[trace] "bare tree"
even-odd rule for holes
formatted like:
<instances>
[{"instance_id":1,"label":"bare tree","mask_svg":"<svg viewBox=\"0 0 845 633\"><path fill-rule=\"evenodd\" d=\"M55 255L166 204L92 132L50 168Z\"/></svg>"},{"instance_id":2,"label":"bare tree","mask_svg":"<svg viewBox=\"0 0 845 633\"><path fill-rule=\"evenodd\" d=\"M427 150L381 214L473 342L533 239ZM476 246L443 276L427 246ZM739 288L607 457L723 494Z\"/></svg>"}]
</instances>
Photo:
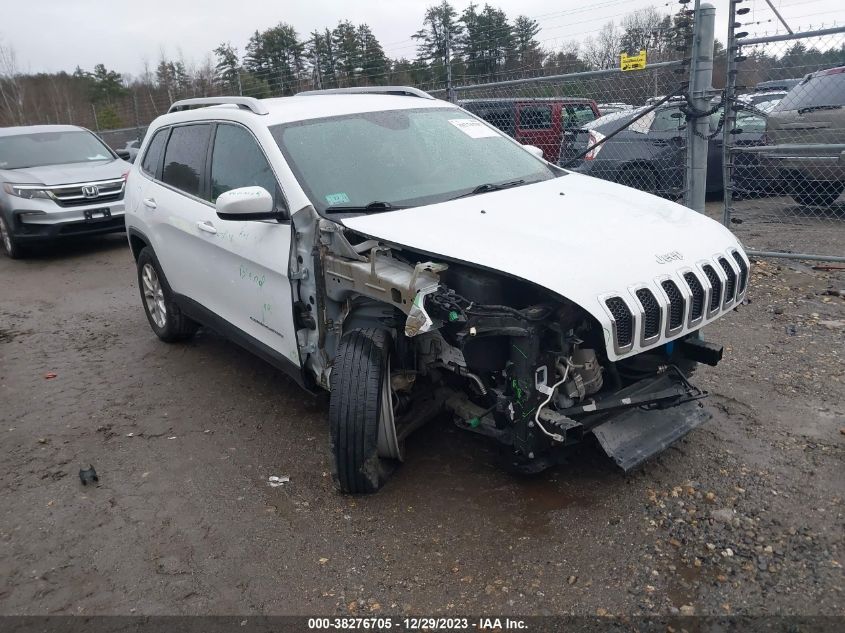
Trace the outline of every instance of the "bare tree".
<instances>
[{"instance_id":1,"label":"bare tree","mask_svg":"<svg viewBox=\"0 0 845 633\"><path fill-rule=\"evenodd\" d=\"M619 56L622 50L622 35L612 20L604 24L596 36L587 38L584 42L582 48L584 61L594 69L607 69L616 67L619 63Z\"/></svg>"},{"instance_id":2,"label":"bare tree","mask_svg":"<svg viewBox=\"0 0 845 633\"><path fill-rule=\"evenodd\" d=\"M9 122L14 125L20 125L24 123L24 85L20 78L15 51L10 46L6 46L0 43L0 99Z\"/></svg>"}]
</instances>

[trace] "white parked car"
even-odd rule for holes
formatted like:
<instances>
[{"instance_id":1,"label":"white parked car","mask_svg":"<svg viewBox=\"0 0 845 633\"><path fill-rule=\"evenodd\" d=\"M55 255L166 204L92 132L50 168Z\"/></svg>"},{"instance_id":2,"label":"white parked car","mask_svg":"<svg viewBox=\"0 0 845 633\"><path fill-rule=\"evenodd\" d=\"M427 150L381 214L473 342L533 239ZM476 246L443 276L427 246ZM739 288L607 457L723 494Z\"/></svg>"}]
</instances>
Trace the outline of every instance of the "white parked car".
<instances>
[{"instance_id":1,"label":"white parked car","mask_svg":"<svg viewBox=\"0 0 845 633\"><path fill-rule=\"evenodd\" d=\"M427 420L447 410L460 428L493 438L507 446L511 467L535 472L556 463L566 448L593 433L621 468L632 468L708 418L698 400L706 395L686 380L696 362L718 363L722 347L700 340L696 331L739 305L747 291L749 262L736 238L720 224L675 203L625 187L560 169L463 109L408 87L319 91L266 101L239 97L183 100L152 124L128 178L126 198L128 237L137 264L142 303L155 334L169 343L190 337L201 323L214 328L293 376L306 388L330 390L330 433L337 484L345 493L375 492L404 453L405 438Z\"/></svg>"}]
</instances>

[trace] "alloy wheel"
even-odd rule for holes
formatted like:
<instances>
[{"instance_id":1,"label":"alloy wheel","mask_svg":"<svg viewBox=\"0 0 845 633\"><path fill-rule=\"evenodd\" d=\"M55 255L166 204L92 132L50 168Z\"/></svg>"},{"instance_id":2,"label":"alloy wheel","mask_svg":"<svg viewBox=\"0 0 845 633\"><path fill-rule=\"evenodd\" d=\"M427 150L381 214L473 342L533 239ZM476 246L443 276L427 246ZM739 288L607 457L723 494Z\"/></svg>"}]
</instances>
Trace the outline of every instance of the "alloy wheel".
<instances>
[{"instance_id":1,"label":"alloy wheel","mask_svg":"<svg viewBox=\"0 0 845 633\"><path fill-rule=\"evenodd\" d=\"M164 297L163 288L154 267L149 262L143 265L142 274L143 292L146 305L151 318L157 327L164 328L167 320L167 314Z\"/></svg>"}]
</instances>

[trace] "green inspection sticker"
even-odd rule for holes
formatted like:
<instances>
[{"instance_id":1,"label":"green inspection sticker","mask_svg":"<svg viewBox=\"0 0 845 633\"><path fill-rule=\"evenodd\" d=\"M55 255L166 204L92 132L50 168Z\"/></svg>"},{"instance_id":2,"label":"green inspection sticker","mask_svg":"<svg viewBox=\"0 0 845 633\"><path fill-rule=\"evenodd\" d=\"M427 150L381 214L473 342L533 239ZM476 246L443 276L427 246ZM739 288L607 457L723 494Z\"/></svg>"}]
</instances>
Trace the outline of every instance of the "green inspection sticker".
<instances>
[{"instance_id":1,"label":"green inspection sticker","mask_svg":"<svg viewBox=\"0 0 845 633\"><path fill-rule=\"evenodd\" d=\"M346 203L351 202L349 197L346 193L340 192L342 193L337 193L326 195L325 198L330 205L334 205Z\"/></svg>"}]
</instances>

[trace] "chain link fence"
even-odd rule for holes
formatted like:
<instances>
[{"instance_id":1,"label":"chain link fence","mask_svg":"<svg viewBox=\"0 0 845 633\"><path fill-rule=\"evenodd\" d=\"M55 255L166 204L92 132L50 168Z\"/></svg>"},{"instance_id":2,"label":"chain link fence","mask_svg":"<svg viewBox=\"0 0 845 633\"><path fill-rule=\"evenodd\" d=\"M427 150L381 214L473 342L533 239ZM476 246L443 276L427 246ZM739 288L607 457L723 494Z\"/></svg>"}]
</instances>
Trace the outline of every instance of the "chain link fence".
<instances>
[{"instance_id":1,"label":"chain link fence","mask_svg":"<svg viewBox=\"0 0 845 633\"><path fill-rule=\"evenodd\" d=\"M541 76L487 83L455 85L451 91L451 100L523 143L540 148L546 160L570 169L660 195L676 198L683 196L686 158L686 122L683 110L686 105L683 95L687 93L687 66L683 59L648 64L642 69L624 71L618 68ZM446 99L446 89L428 91L435 96Z\"/></svg>"},{"instance_id":2,"label":"chain link fence","mask_svg":"<svg viewBox=\"0 0 845 633\"><path fill-rule=\"evenodd\" d=\"M731 0L727 44L727 77L725 95L729 107L724 125L723 143L725 194L724 221L751 251L761 255L845 262L845 161L845 26L795 32L766 2ZM780 33L752 37L748 30L753 18L759 23L767 13L780 24Z\"/></svg>"}]
</instances>

